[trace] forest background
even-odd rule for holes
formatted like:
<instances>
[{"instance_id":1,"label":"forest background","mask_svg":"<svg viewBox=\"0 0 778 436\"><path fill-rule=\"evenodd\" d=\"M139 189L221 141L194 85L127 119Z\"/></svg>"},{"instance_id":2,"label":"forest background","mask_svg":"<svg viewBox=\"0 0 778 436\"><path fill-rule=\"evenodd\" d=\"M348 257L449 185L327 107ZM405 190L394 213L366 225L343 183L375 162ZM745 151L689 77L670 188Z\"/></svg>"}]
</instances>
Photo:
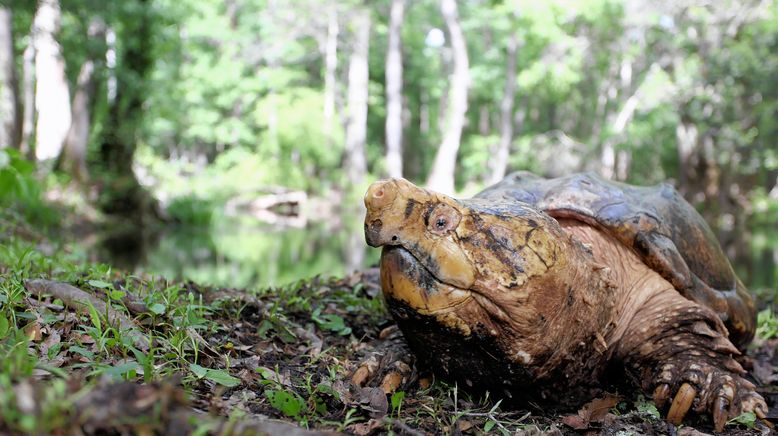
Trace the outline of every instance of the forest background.
<instances>
[{"instance_id":1,"label":"forest background","mask_svg":"<svg viewBox=\"0 0 778 436\"><path fill-rule=\"evenodd\" d=\"M375 261L377 253L366 251L360 235L359 197L371 180L398 175L445 192L469 196L513 170L528 170L551 177L592 170L606 178L638 184L672 183L706 217L744 280L754 287L771 287L776 279L778 196L778 11L775 2L606 0L499 1L151 0L2 0L0 6L0 205L43 229L65 219L51 204L80 212L69 224L77 236L80 222L102 223L98 244L85 237L86 255L131 269L141 267L169 275L238 286L277 283L324 272L344 273Z\"/></svg>"}]
</instances>

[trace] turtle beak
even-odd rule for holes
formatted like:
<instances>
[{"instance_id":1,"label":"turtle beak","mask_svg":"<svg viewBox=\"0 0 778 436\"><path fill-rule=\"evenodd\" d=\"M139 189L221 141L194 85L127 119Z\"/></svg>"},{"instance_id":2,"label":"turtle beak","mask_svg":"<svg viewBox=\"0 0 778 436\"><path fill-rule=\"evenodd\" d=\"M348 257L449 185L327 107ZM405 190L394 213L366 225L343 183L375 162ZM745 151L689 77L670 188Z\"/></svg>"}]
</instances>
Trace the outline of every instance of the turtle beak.
<instances>
[{"instance_id":1,"label":"turtle beak","mask_svg":"<svg viewBox=\"0 0 778 436\"><path fill-rule=\"evenodd\" d=\"M381 231L382 223L380 219L376 219L369 223L366 221L364 227L366 243L372 247L379 247L384 245L381 240Z\"/></svg>"},{"instance_id":2,"label":"turtle beak","mask_svg":"<svg viewBox=\"0 0 778 436\"><path fill-rule=\"evenodd\" d=\"M364 227L365 231L365 237L367 244L373 247L377 247L389 244L397 240L396 235L393 241L390 236L382 234L383 227L383 223L380 217L385 211L391 208L398 193L398 188L395 180L376 181L370 185L364 198L364 202L367 210Z\"/></svg>"}]
</instances>

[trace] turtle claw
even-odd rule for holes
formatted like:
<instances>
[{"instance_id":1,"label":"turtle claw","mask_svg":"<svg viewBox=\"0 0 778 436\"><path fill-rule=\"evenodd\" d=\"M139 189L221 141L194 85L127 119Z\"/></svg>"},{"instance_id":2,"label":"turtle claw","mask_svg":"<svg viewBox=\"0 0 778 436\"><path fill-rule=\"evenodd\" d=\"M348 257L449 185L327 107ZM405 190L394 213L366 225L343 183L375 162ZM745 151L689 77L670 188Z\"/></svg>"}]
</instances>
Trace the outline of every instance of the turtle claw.
<instances>
[{"instance_id":1,"label":"turtle claw","mask_svg":"<svg viewBox=\"0 0 778 436\"><path fill-rule=\"evenodd\" d=\"M706 363L687 363L679 366L683 369L679 372L676 364L667 364L660 372L654 390L654 401L658 408L662 408L670 396L671 386L680 386L674 396L667 417L667 421L676 425L680 424L691 408L698 413L710 413L716 432L722 431L728 420L746 412L753 412L760 420L767 416L767 406L764 399L755 391L755 386L750 382L731 372Z\"/></svg>"},{"instance_id":2,"label":"turtle claw","mask_svg":"<svg viewBox=\"0 0 778 436\"><path fill-rule=\"evenodd\" d=\"M673 400L672 404L667 416L667 421L675 425L679 425L691 407L694 400L697 396L697 390L688 383L684 383L679 389Z\"/></svg>"},{"instance_id":3,"label":"turtle claw","mask_svg":"<svg viewBox=\"0 0 778 436\"><path fill-rule=\"evenodd\" d=\"M658 408L663 408L665 404L669 398L670 392L670 388L668 384L662 383L656 387L653 394L653 398L654 402Z\"/></svg>"},{"instance_id":4,"label":"turtle claw","mask_svg":"<svg viewBox=\"0 0 778 436\"><path fill-rule=\"evenodd\" d=\"M719 432L718 428L722 430L728 419L730 402L727 398L719 396L715 401L713 408L713 416L714 426Z\"/></svg>"}]
</instances>

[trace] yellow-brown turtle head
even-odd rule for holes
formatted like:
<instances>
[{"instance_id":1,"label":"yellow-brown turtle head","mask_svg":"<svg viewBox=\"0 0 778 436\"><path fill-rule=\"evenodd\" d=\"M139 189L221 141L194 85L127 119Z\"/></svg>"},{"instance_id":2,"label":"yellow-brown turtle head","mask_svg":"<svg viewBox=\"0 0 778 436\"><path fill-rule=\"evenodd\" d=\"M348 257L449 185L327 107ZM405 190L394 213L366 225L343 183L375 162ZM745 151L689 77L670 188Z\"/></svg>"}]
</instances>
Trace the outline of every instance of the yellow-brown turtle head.
<instances>
[{"instance_id":1,"label":"yellow-brown turtle head","mask_svg":"<svg viewBox=\"0 0 778 436\"><path fill-rule=\"evenodd\" d=\"M591 334L608 319L593 312L607 313L591 301L599 301L587 295L605 288L590 254L583 245L574 241L554 219L529 205L503 194L459 200L420 188L401 178L376 182L370 186L365 197L366 208L365 235L369 246L383 246L380 267L381 283L387 306L413 351L436 370L472 386L491 389L523 391L536 380L547 376L574 347L591 342ZM501 374L512 373L509 383Z\"/></svg>"},{"instance_id":2,"label":"yellow-brown turtle head","mask_svg":"<svg viewBox=\"0 0 778 436\"><path fill-rule=\"evenodd\" d=\"M369 187L364 199L366 207L365 234L367 243L372 246L397 247L392 250L384 250L381 267L384 291L422 313L429 314L446 311L473 298L482 306L487 305L509 311L502 299L510 300L510 305L520 304L529 291L523 285L533 277L542 275L559 262L564 253L560 246L567 240L554 220L527 205L514 201L503 202L479 199L459 200L418 187L403 178L376 182ZM422 267L427 271L408 271L415 266Z\"/></svg>"}]
</instances>

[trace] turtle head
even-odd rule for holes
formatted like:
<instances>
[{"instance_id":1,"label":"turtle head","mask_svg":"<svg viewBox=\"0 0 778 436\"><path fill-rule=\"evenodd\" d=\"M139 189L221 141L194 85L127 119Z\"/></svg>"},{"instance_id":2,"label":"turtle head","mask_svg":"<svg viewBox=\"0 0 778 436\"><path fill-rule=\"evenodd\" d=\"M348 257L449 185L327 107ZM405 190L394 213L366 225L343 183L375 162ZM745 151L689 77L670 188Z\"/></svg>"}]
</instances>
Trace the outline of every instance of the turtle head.
<instances>
[{"instance_id":1,"label":"turtle head","mask_svg":"<svg viewBox=\"0 0 778 436\"><path fill-rule=\"evenodd\" d=\"M402 178L375 182L366 193L365 237L369 245L383 248L380 265L381 285L387 305L413 350L425 360L435 363L444 372L484 385L502 378L490 375L490 370L507 364L511 374L525 374L515 380L522 388L549 367L559 364L557 350L569 350L588 339L584 324L607 319L591 313L602 310L600 306L587 303L584 295L604 289L588 252L562 229L557 221L527 204L499 193L487 198L459 200L418 187ZM473 349L489 350L474 359ZM472 379L474 373L480 374L478 379Z\"/></svg>"},{"instance_id":2,"label":"turtle head","mask_svg":"<svg viewBox=\"0 0 778 436\"><path fill-rule=\"evenodd\" d=\"M366 207L365 234L367 243L374 247L385 246L381 267L385 292L399 297L415 309L431 313L437 310L445 310L473 297L491 306L506 308L499 300L506 299L515 304L529 292L524 285L533 277L544 274L557 263L563 252L560 248L561 231L554 220L526 204L510 201L475 199L462 201L418 187L404 179L391 179L372 183L364 198ZM387 278L396 278L392 283L387 283Z\"/></svg>"},{"instance_id":3,"label":"turtle head","mask_svg":"<svg viewBox=\"0 0 778 436\"><path fill-rule=\"evenodd\" d=\"M466 208L452 198L417 187L405 179L392 179L373 183L369 188L365 196L365 203L367 210L365 225L366 242L372 247L387 246L402 246L423 261L424 265L434 275L450 285L467 290L473 285L475 269L457 236Z\"/></svg>"}]
</instances>

